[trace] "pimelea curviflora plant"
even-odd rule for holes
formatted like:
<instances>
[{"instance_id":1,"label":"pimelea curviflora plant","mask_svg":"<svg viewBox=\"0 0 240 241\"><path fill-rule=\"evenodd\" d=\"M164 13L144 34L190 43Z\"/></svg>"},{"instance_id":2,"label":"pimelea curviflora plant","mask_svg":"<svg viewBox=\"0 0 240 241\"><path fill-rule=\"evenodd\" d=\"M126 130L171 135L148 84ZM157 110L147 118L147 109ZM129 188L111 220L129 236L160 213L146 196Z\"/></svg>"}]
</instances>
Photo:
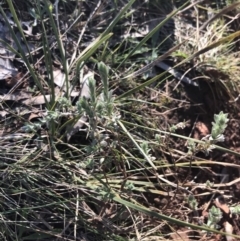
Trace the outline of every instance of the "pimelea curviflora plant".
<instances>
[{"instance_id":1,"label":"pimelea curviflora plant","mask_svg":"<svg viewBox=\"0 0 240 241\"><path fill-rule=\"evenodd\" d=\"M218 224L222 218L222 213L220 209L214 206L213 205L209 211L208 218L207 226L211 228L215 229L219 227Z\"/></svg>"},{"instance_id":2,"label":"pimelea curviflora plant","mask_svg":"<svg viewBox=\"0 0 240 241\"><path fill-rule=\"evenodd\" d=\"M230 120L227 117L228 114L225 114L221 111L217 116L215 113L214 117L214 121L216 122L212 122L212 129L210 137L209 135L209 140L211 143L222 142L225 140L224 136L223 134L227 126L227 122Z\"/></svg>"},{"instance_id":3,"label":"pimelea curviflora plant","mask_svg":"<svg viewBox=\"0 0 240 241\"><path fill-rule=\"evenodd\" d=\"M219 114L215 114L214 117L214 122L212 122L212 125L211 134L207 135L201 139L205 142L204 143L200 143L197 145L194 143L190 141L188 144L188 148L191 153L196 153L200 151L204 152L207 156L208 155L210 151L214 149L215 147L214 145L218 142L222 142L226 139L225 138L223 134L227 126L227 124L229 120L227 117L228 116L227 112L226 114L221 111Z\"/></svg>"}]
</instances>

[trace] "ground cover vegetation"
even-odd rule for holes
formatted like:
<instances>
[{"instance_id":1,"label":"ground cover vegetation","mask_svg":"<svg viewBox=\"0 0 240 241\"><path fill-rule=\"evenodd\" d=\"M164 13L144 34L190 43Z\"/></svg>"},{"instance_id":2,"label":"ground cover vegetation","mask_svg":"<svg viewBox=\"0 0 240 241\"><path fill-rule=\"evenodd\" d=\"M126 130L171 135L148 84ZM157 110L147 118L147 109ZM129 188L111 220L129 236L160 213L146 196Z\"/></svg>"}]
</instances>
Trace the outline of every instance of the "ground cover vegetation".
<instances>
[{"instance_id":1,"label":"ground cover vegetation","mask_svg":"<svg viewBox=\"0 0 240 241\"><path fill-rule=\"evenodd\" d=\"M120 241L127 240L138 241L157 240L239 240L240 188L239 158L240 154L240 100L240 96L239 1L121 0L31 0L3 0L0 6L0 129L0 177L0 240L43 240Z\"/></svg>"}]
</instances>

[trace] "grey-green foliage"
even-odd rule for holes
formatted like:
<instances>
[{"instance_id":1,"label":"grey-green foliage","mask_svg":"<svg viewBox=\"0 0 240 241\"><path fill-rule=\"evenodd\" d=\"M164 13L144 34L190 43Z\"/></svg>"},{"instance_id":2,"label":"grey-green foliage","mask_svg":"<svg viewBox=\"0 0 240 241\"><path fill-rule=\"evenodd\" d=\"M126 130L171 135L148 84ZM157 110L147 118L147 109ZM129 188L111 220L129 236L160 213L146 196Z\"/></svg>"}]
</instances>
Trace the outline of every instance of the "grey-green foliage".
<instances>
[{"instance_id":1,"label":"grey-green foliage","mask_svg":"<svg viewBox=\"0 0 240 241\"><path fill-rule=\"evenodd\" d=\"M230 207L230 212L233 214L239 215L240 213L240 205L236 205L238 206Z\"/></svg>"},{"instance_id":2,"label":"grey-green foliage","mask_svg":"<svg viewBox=\"0 0 240 241\"><path fill-rule=\"evenodd\" d=\"M98 103L96 91L96 82L94 78L93 77L89 77L88 82L89 91L90 95L90 100L89 100L84 97L80 98L78 102L77 103L77 109L79 114L81 114L84 112L91 120L99 115L99 112L96 112Z\"/></svg>"},{"instance_id":3,"label":"grey-green foliage","mask_svg":"<svg viewBox=\"0 0 240 241\"><path fill-rule=\"evenodd\" d=\"M152 160L154 161L156 158L150 154L151 150L151 149L148 144L149 143L145 141L141 143L140 146L145 154Z\"/></svg>"},{"instance_id":4,"label":"grey-green foliage","mask_svg":"<svg viewBox=\"0 0 240 241\"><path fill-rule=\"evenodd\" d=\"M106 112L108 116L112 115L113 109L113 107L114 99L112 95L112 92L113 91L109 90L109 69L103 62L99 62L101 63L98 63L98 68L102 83L103 86L101 95L100 96L100 101L104 104Z\"/></svg>"},{"instance_id":5,"label":"grey-green foliage","mask_svg":"<svg viewBox=\"0 0 240 241\"><path fill-rule=\"evenodd\" d=\"M24 123L26 124L22 127L22 131L29 133L34 133L41 129L42 124L39 122L35 123Z\"/></svg>"},{"instance_id":6,"label":"grey-green foliage","mask_svg":"<svg viewBox=\"0 0 240 241\"><path fill-rule=\"evenodd\" d=\"M198 203L196 199L193 195L189 195L187 198L187 202L189 206L191 209L191 210L196 211L198 207Z\"/></svg>"},{"instance_id":7,"label":"grey-green foliage","mask_svg":"<svg viewBox=\"0 0 240 241\"><path fill-rule=\"evenodd\" d=\"M140 144L141 147L143 151L147 154L149 154L149 153L151 150L148 145L148 143L144 141L144 142Z\"/></svg>"},{"instance_id":8,"label":"grey-green foliage","mask_svg":"<svg viewBox=\"0 0 240 241\"><path fill-rule=\"evenodd\" d=\"M215 147L215 143L219 142L223 142L225 139L223 134L227 126L227 124L229 120L227 117L228 116L227 112L226 114L221 111L219 114L215 114L214 117L214 122L212 122L212 125L211 134L204 136L201 140L204 142L196 144L192 141L188 141L188 152L189 154L193 154L198 152L201 151L208 155L210 151L212 151Z\"/></svg>"},{"instance_id":9,"label":"grey-green foliage","mask_svg":"<svg viewBox=\"0 0 240 241\"><path fill-rule=\"evenodd\" d=\"M93 77L89 77L88 82L89 92L90 96L89 100L84 97L80 98L77 104L77 108L79 116L83 114L89 118L89 134L92 139L96 139L97 136L99 136L99 132L97 126L100 123L104 124L106 127L118 117L114 111L114 98L112 92L109 88L109 70L107 66L102 62L98 63L98 68L101 79L102 84L102 88L100 89L100 93L97 93L96 85L96 81Z\"/></svg>"},{"instance_id":10,"label":"grey-green foliage","mask_svg":"<svg viewBox=\"0 0 240 241\"><path fill-rule=\"evenodd\" d=\"M26 132L30 133L34 133L41 129L43 125L45 125L49 128L50 125L51 127L51 123L52 121L58 123L58 120L61 116L63 114L57 111L46 111L46 115L41 119L37 122L33 123L25 123L25 124L22 128L23 131Z\"/></svg>"},{"instance_id":11,"label":"grey-green foliage","mask_svg":"<svg viewBox=\"0 0 240 241\"><path fill-rule=\"evenodd\" d=\"M222 220L222 213L220 209L214 206L213 205L209 211L208 218L207 226L211 228L215 228L214 229L218 228L218 227L217 223L220 222L221 218Z\"/></svg>"},{"instance_id":12,"label":"grey-green foliage","mask_svg":"<svg viewBox=\"0 0 240 241\"><path fill-rule=\"evenodd\" d=\"M217 141L218 139L218 142L221 136L224 132L227 126L227 124L229 120L228 117L227 119L228 114L225 114L221 111L217 116L215 113L214 118L214 122L212 122L213 127L212 125L211 135L212 139Z\"/></svg>"},{"instance_id":13,"label":"grey-green foliage","mask_svg":"<svg viewBox=\"0 0 240 241\"><path fill-rule=\"evenodd\" d=\"M65 111L72 107L72 104L70 100L65 97L60 97L57 99L58 105L59 103L58 108L61 109Z\"/></svg>"},{"instance_id":14,"label":"grey-green foliage","mask_svg":"<svg viewBox=\"0 0 240 241\"><path fill-rule=\"evenodd\" d=\"M96 88L96 81L93 77L89 77L88 82L89 91L90 95L90 99L89 100L84 97L80 98L77 104L77 116L87 115L89 119L90 133L89 133L92 138L96 135L98 122L102 122L103 118L109 120L103 122L108 124L112 123L114 124L119 117L118 113L114 113L114 98L112 94L112 90L109 90L109 70L107 66L101 61L98 65L99 72L101 79L102 83L102 87L99 95L97 95ZM25 127L25 132L36 132L36 130L40 129L43 124L49 125L52 121L57 122L59 118L63 115L66 110L70 110L73 108L71 103L66 97L62 97L58 99L58 103L57 107L55 111L47 111L47 115L38 123L31 124L27 123Z\"/></svg>"},{"instance_id":15,"label":"grey-green foliage","mask_svg":"<svg viewBox=\"0 0 240 241\"><path fill-rule=\"evenodd\" d=\"M114 99L112 92L109 88L108 73L109 75L108 67L102 62L101 61L98 65L99 72L103 86L101 90L101 92L97 97L96 88L96 83L95 79L90 77L89 80L88 86L89 86L90 97L90 101L89 102L86 98L82 98L77 102L78 111L80 114L84 111L85 111L87 115L91 118L95 116L101 117L106 116L110 117L113 113Z\"/></svg>"},{"instance_id":16,"label":"grey-green foliage","mask_svg":"<svg viewBox=\"0 0 240 241\"><path fill-rule=\"evenodd\" d=\"M99 75L100 73L102 84L103 84L103 88L104 100L107 101L108 99L109 83L108 78L109 70L107 66L102 62L99 62L98 65Z\"/></svg>"},{"instance_id":17,"label":"grey-green foliage","mask_svg":"<svg viewBox=\"0 0 240 241\"><path fill-rule=\"evenodd\" d=\"M135 189L135 187L133 183L131 182L127 182L125 185L125 189L130 191Z\"/></svg>"},{"instance_id":18,"label":"grey-green foliage","mask_svg":"<svg viewBox=\"0 0 240 241\"><path fill-rule=\"evenodd\" d=\"M214 182L209 182L211 181L207 180L206 183L205 183L207 188L212 188L214 184Z\"/></svg>"},{"instance_id":19,"label":"grey-green foliage","mask_svg":"<svg viewBox=\"0 0 240 241\"><path fill-rule=\"evenodd\" d=\"M88 87L89 85L90 99L91 103L95 108L97 103L96 96L96 82L94 78L92 77L89 78Z\"/></svg>"},{"instance_id":20,"label":"grey-green foliage","mask_svg":"<svg viewBox=\"0 0 240 241\"><path fill-rule=\"evenodd\" d=\"M186 122L184 121L185 122L181 122L177 123L179 124L173 125L169 128L170 132L176 132L176 130L180 129L184 129L186 126Z\"/></svg>"},{"instance_id":21,"label":"grey-green foliage","mask_svg":"<svg viewBox=\"0 0 240 241\"><path fill-rule=\"evenodd\" d=\"M193 140L189 140L187 143L188 153L192 155L193 154L196 152L196 144Z\"/></svg>"}]
</instances>

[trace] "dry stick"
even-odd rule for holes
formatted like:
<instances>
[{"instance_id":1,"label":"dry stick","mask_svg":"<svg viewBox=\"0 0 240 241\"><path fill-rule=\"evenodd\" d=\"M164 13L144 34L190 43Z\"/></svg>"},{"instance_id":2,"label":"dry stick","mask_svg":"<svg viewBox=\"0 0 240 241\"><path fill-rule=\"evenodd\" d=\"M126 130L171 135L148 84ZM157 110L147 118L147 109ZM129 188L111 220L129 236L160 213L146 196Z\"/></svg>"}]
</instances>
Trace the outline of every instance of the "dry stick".
<instances>
[{"instance_id":1,"label":"dry stick","mask_svg":"<svg viewBox=\"0 0 240 241\"><path fill-rule=\"evenodd\" d=\"M185 188L181 186L179 186L179 185L172 182L162 177L164 175L158 175L158 178L164 182L175 188L180 189L186 193L187 192L189 194L193 195L193 193Z\"/></svg>"},{"instance_id":2,"label":"dry stick","mask_svg":"<svg viewBox=\"0 0 240 241\"><path fill-rule=\"evenodd\" d=\"M182 10L177 13L177 15L180 15L185 11L191 8L192 7L194 7L198 4L205 1L206 0L201 0L197 1L194 2L193 0L193 3L192 3L188 6Z\"/></svg>"},{"instance_id":3,"label":"dry stick","mask_svg":"<svg viewBox=\"0 0 240 241\"><path fill-rule=\"evenodd\" d=\"M79 212L79 190L76 190L77 193L76 198L76 205L75 216L74 231L74 240L77 240L77 227Z\"/></svg>"},{"instance_id":4,"label":"dry stick","mask_svg":"<svg viewBox=\"0 0 240 241\"><path fill-rule=\"evenodd\" d=\"M230 182L222 184L213 184L211 187L217 187L217 189L221 187L229 187L236 183L240 182L240 177ZM193 187L205 188L206 186L206 184L202 184L186 183L188 184L184 184L184 186ZM221 181L221 183L223 183L224 179L224 177Z\"/></svg>"}]
</instances>

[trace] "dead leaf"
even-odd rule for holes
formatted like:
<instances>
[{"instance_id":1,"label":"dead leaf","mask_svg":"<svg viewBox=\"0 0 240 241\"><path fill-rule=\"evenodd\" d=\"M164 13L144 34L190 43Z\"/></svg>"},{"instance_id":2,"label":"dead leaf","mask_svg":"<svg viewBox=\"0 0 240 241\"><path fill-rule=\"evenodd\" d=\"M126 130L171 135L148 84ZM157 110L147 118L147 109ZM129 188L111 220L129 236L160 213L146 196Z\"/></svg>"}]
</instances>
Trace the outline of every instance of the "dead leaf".
<instances>
[{"instance_id":1,"label":"dead leaf","mask_svg":"<svg viewBox=\"0 0 240 241\"><path fill-rule=\"evenodd\" d=\"M12 87L16 85L22 78L23 77L23 73L22 72L18 72L15 76L10 77L5 80L5 85L8 87ZM18 87L20 86L19 84Z\"/></svg>"},{"instance_id":2,"label":"dead leaf","mask_svg":"<svg viewBox=\"0 0 240 241\"><path fill-rule=\"evenodd\" d=\"M94 73L89 71L83 78L81 81L82 86L81 91L80 97L85 97L87 99L91 98L90 97L89 81L89 78L94 78Z\"/></svg>"},{"instance_id":3,"label":"dead leaf","mask_svg":"<svg viewBox=\"0 0 240 241\"><path fill-rule=\"evenodd\" d=\"M224 212L225 214L229 214L230 212L230 210L228 206L225 202L224 198L219 197L215 199L214 204Z\"/></svg>"},{"instance_id":4,"label":"dead leaf","mask_svg":"<svg viewBox=\"0 0 240 241\"><path fill-rule=\"evenodd\" d=\"M28 121L30 121L36 118L42 117L43 116L38 113L34 113L32 112L28 118Z\"/></svg>"},{"instance_id":5,"label":"dead leaf","mask_svg":"<svg viewBox=\"0 0 240 241\"><path fill-rule=\"evenodd\" d=\"M65 92L67 91L65 80L65 74L59 69L53 71L54 83L59 87ZM76 97L79 96L79 92L75 91L72 90L72 87L70 83L69 85L69 90L71 90L70 96L72 97Z\"/></svg>"},{"instance_id":6,"label":"dead leaf","mask_svg":"<svg viewBox=\"0 0 240 241\"><path fill-rule=\"evenodd\" d=\"M205 218L209 217L208 216L208 212L206 210L202 210L202 216Z\"/></svg>"},{"instance_id":7,"label":"dead leaf","mask_svg":"<svg viewBox=\"0 0 240 241\"><path fill-rule=\"evenodd\" d=\"M186 241L190 241L189 237L187 233L191 232L191 230L187 230L183 231L177 231L174 233L170 234L171 239L175 241L184 241L182 240Z\"/></svg>"},{"instance_id":8,"label":"dead leaf","mask_svg":"<svg viewBox=\"0 0 240 241\"><path fill-rule=\"evenodd\" d=\"M208 128L203 122L199 121L198 121L195 126L194 137L196 139L201 139L203 137L207 136L209 134L209 130Z\"/></svg>"},{"instance_id":9,"label":"dead leaf","mask_svg":"<svg viewBox=\"0 0 240 241\"><path fill-rule=\"evenodd\" d=\"M53 74L54 82L56 85L64 90L66 90L65 78L65 74L59 69L55 70L54 69Z\"/></svg>"},{"instance_id":10,"label":"dead leaf","mask_svg":"<svg viewBox=\"0 0 240 241\"><path fill-rule=\"evenodd\" d=\"M44 97L42 94L41 96L31 97L30 97L26 100L22 101L23 104L28 105L38 105L45 104L45 99L46 99L49 103L51 99L51 95L45 95L45 98Z\"/></svg>"}]
</instances>

